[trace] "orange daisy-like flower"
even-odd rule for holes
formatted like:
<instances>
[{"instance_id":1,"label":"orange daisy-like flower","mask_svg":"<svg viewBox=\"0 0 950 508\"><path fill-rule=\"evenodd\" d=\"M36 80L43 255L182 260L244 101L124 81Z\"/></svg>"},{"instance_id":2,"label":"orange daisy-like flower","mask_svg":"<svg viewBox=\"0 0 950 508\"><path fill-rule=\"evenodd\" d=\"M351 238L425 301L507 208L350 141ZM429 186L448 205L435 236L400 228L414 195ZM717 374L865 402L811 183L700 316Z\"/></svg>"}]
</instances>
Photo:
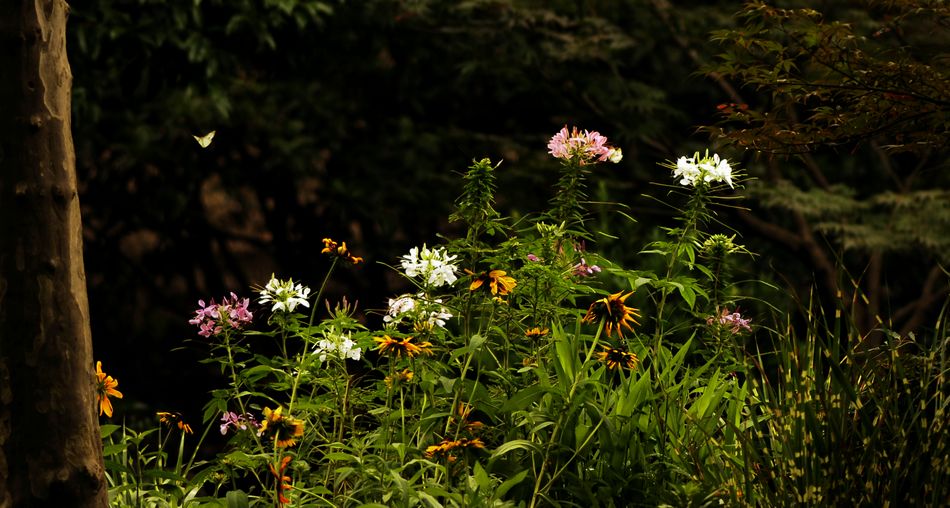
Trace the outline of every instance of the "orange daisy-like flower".
<instances>
[{"instance_id":1,"label":"orange daisy-like flower","mask_svg":"<svg viewBox=\"0 0 950 508\"><path fill-rule=\"evenodd\" d=\"M400 372L395 372L393 375L385 377L384 381L387 387L387 388L391 389L394 385L399 386L411 382L415 374L407 368Z\"/></svg>"},{"instance_id":2,"label":"orange daisy-like flower","mask_svg":"<svg viewBox=\"0 0 950 508\"><path fill-rule=\"evenodd\" d=\"M395 338L388 335L372 339L379 344L378 351L399 357L404 356L412 358L421 354L428 355L432 353L431 348L432 344L426 341L416 344L412 342L413 337Z\"/></svg>"},{"instance_id":3,"label":"orange daisy-like flower","mask_svg":"<svg viewBox=\"0 0 950 508\"><path fill-rule=\"evenodd\" d=\"M633 292L625 294L621 291L610 295L592 303L582 321L585 323L593 323L602 318L604 319L606 332L608 337L612 336L613 332L616 331L618 336L623 338L623 328L633 331L631 324L639 324L634 317L641 317L637 309L625 306L624 302Z\"/></svg>"},{"instance_id":4,"label":"orange daisy-like flower","mask_svg":"<svg viewBox=\"0 0 950 508\"><path fill-rule=\"evenodd\" d=\"M341 242L339 243L330 238L323 238L323 242L325 246L321 252L329 255L338 257L350 263L355 265L363 262L363 258L354 256L352 254L348 249L345 242Z\"/></svg>"},{"instance_id":5,"label":"orange daisy-like flower","mask_svg":"<svg viewBox=\"0 0 950 508\"><path fill-rule=\"evenodd\" d=\"M484 286L493 295L503 296L509 294L518 283L513 277L508 276L506 271L500 270L493 270L479 274L466 269L465 272L473 277L470 286L470 291L475 291Z\"/></svg>"},{"instance_id":6,"label":"orange daisy-like flower","mask_svg":"<svg viewBox=\"0 0 950 508\"><path fill-rule=\"evenodd\" d=\"M465 438L454 440L444 439L437 445L433 445L426 448L425 455L428 459L437 456L445 458L450 462L454 462L458 452L467 448L475 448L482 449L485 447L480 438L469 439Z\"/></svg>"},{"instance_id":7,"label":"orange daisy-like flower","mask_svg":"<svg viewBox=\"0 0 950 508\"><path fill-rule=\"evenodd\" d=\"M111 376L106 375L102 370L102 361L96 361L96 391L100 410L99 415L105 414L106 416L111 418L113 414L113 408L109 397L123 398L122 392L117 391L118 381Z\"/></svg>"},{"instance_id":8,"label":"orange daisy-like flower","mask_svg":"<svg viewBox=\"0 0 950 508\"><path fill-rule=\"evenodd\" d=\"M292 489L291 478L284 473L292 459L289 455L282 458L278 467L277 468L272 464L268 464L270 471L276 480L276 491L278 496L278 500L281 505L288 504L290 503L290 499L285 496L284 492Z\"/></svg>"},{"instance_id":9,"label":"orange daisy-like flower","mask_svg":"<svg viewBox=\"0 0 950 508\"><path fill-rule=\"evenodd\" d=\"M551 331L547 328L543 328L535 327L525 331L525 336L533 340L537 340L548 335Z\"/></svg>"},{"instance_id":10,"label":"orange daisy-like flower","mask_svg":"<svg viewBox=\"0 0 950 508\"><path fill-rule=\"evenodd\" d=\"M281 448L288 447L296 446L296 438L303 436L304 428L304 422L298 419L282 415L282 406L274 410L265 407L263 411L265 417L259 430L258 435L266 435L274 440L277 447Z\"/></svg>"},{"instance_id":11,"label":"orange daisy-like flower","mask_svg":"<svg viewBox=\"0 0 950 508\"><path fill-rule=\"evenodd\" d=\"M163 423L170 427L175 425L186 434L192 434L193 431L189 424L185 423L181 414L177 412L157 412L156 414L160 419L160 423Z\"/></svg>"},{"instance_id":12,"label":"orange daisy-like flower","mask_svg":"<svg viewBox=\"0 0 950 508\"><path fill-rule=\"evenodd\" d=\"M604 346L604 350L595 354L595 357L600 361L605 363L608 369L612 370L625 368L628 369L634 369L637 365L639 360L636 354L627 351L627 349Z\"/></svg>"}]
</instances>

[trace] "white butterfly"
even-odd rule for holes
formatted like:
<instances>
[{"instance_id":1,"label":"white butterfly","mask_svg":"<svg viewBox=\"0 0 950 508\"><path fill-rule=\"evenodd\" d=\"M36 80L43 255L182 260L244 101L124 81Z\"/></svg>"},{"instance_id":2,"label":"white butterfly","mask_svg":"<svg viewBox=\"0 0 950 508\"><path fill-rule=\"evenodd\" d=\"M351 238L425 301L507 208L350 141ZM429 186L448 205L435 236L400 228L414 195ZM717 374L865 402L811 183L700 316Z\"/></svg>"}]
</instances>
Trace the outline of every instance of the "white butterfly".
<instances>
[{"instance_id":1,"label":"white butterfly","mask_svg":"<svg viewBox=\"0 0 950 508\"><path fill-rule=\"evenodd\" d=\"M216 131L213 130L203 136L199 136L195 135L193 137L202 148L207 148L211 143Z\"/></svg>"}]
</instances>

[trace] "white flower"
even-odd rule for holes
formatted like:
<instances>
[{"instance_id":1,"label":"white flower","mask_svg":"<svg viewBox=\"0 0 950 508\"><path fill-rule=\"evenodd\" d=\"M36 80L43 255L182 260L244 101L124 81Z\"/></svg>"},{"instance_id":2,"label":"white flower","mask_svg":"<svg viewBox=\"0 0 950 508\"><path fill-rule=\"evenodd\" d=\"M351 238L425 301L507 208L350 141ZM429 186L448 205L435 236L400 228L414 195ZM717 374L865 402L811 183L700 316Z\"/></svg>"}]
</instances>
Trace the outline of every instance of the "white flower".
<instances>
[{"instance_id":1,"label":"white flower","mask_svg":"<svg viewBox=\"0 0 950 508\"><path fill-rule=\"evenodd\" d=\"M359 360L361 357L361 348L353 347L357 344L347 336L343 338L344 340L339 344L338 351L342 359L346 359Z\"/></svg>"},{"instance_id":2,"label":"white flower","mask_svg":"<svg viewBox=\"0 0 950 508\"><path fill-rule=\"evenodd\" d=\"M401 260L401 265L408 277L422 277L425 285L432 288L453 284L457 279L456 273L458 270L457 266L449 263L458 257L448 255L444 248L428 249L424 244L421 250L417 247L413 247L408 254L403 256Z\"/></svg>"},{"instance_id":3,"label":"white flower","mask_svg":"<svg viewBox=\"0 0 950 508\"><path fill-rule=\"evenodd\" d=\"M608 150L606 156L607 160L613 163L619 163L622 159L622 153L621 149L617 148L612 148Z\"/></svg>"},{"instance_id":4,"label":"white flower","mask_svg":"<svg viewBox=\"0 0 950 508\"><path fill-rule=\"evenodd\" d=\"M681 185L694 186L697 179L700 175L700 169L694 162L693 158L689 158L682 156L677 160L675 169L674 170L674 177L678 177L681 178L680 183Z\"/></svg>"},{"instance_id":5,"label":"white flower","mask_svg":"<svg viewBox=\"0 0 950 508\"><path fill-rule=\"evenodd\" d=\"M447 309L444 307L439 306L439 310L430 311L426 322L430 325L438 326L444 328L447 320L452 318L453 314L449 313ZM441 303L441 299L437 299L434 303Z\"/></svg>"},{"instance_id":6,"label":"white flower","mask_svg":"<svg viewBox=\"0 0 950 508\"><path fill-rule=\"evenodd\" d=\"M361 348L357 347L355 342L348 336L340 334L331 334L328 339L323 339L318 342L314 349L314 354L317 354L320 362L325 362L329 354L342 360L348 359L359 360L362 352Z\"/></svg>"},{"instance_id":7,"label":"white flower","mask_svg":"<svg viewBox=\"0 0 950 508\"><path fill-rule=\"evenodd\" d=\"M441 305L442 299L426 300L424 294L420 293L414 297L410 295L402 295L394 299L389 299L389 309L383 319L387 326L394 326L406 319L415 322L424 321L428 324L444 328L447 320L454 316L446 308Z\"/></svg>"},{"instance_id":8,"label":"white flower","mask_svg":"<svg viewBox=\"0 0 950 508\"><path fill-rule=\"evenodd\" d=\"M709 182L725 182L734 189L731 177L732 173L731 167L726 159L722 159L715 153L711 159L708 155L698 164L704 173L704 181Z\"/></svg>"},{"instance_id":9,"label":"white flower","mask_svg":"<svg viewBox=\"0 0 950 508\"><path fill-rule=\"evenodd\" d=\"M678 159L675 167L670 166L673 170L673 176L680 179L680 184L686 186L695 186L700 179L704 182L726 182L731 188L735 188L732 181L732 168L726 159L721 159L717 153L710 157L707 151L706 156L701 158L697 152L692 158L683 156Z\"/></svg>"},{"instance_id":10,"label":"white flower","mask_svg":"<svg viewBox=\"0 0 950 508\"><path fill-rule=\"evenodd\" d=\"M262 303L274 302L272 308L272 312L280 311L289 312L293 312L298 305L309 308L308 298L310 293L310 289L300 284L294 284L293 280L282 281L278 279L272 273L272 277L265 287L260 292L261 297L257 302Z\"/></svg>"},{"instance_id":11,"label":"white flower","mask_svg":"<svg viewBox=\"0 0 950 508\"><path fill-rule=\"evenodd\" d=\"M400 319L400 315L410 312L415 308L416 302L410 295L402 295L394 299L389 299L389 307L386 316L383 317L384 322L388 324L396 322Z\"/></svg>"}]
</instances>

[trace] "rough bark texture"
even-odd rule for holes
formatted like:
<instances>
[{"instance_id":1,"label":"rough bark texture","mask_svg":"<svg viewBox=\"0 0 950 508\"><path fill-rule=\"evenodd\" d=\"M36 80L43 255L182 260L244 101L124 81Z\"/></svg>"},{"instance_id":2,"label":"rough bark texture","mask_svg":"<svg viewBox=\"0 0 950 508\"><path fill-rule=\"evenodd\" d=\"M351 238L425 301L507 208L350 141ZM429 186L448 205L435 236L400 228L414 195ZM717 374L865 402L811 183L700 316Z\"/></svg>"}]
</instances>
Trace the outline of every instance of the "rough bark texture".
<instances>
[{"instance_id":1,"label":"rough bark texture","mask_svg":"<svg viewBox=\"0 0 950 508\"><path fill-rule=\"evenodd\" d=\"M0 23L0 508L108 506L94 390L94 373L83 262L81 228L70 117L72 78L66 55L65 34L68 7L63 0L4 0Z\"/></svg>"}]
</instances>

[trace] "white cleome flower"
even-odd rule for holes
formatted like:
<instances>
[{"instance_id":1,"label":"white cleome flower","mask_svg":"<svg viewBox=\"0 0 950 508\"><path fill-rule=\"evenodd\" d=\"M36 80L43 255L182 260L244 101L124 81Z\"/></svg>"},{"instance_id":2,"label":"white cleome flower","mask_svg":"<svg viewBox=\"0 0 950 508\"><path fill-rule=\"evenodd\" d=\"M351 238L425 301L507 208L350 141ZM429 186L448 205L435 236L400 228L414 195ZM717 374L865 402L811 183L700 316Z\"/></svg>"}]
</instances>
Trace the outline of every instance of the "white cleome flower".
<instances>
[{"instance_id":1,"label":"white cleome flower","mask_svg":"<svg viewBox=\"0 0 950 508\"><path fill-rule=\"evenodd\" d=\"M689 158L682 156L677 160L675 169L674 170L674 177L681 178L680 183L681 185L690 186L694 186L701 173L700 169L695 163L693 158Z\"/></svg>"},{"instance_id":2,"label":"white cleome flower","mask_svg":"<svg viewBox=\"0 0 950 508\"><path fill-rule=\"evenodd\" d=\"M392 327L406 320L413 323L423 321L430 325L438 326L444 328L447 320L454 316L442 304L442 299L427 300L421 292L414 297L410 295L402 295L394 299L389 299L389 309L383 319L387 326Z\"/></svg>"},{"instance_id":3,"label":"white cleome flower","mask_svg":"<svg viewBox=\"0 0 950 508\"><path fill-rule=\"evenodd\" d=\"M454 316L446 308L439 305L437 310L430 311L426 322L430 325L438 326L444 328L447 320L452 318ZM434 304L441 304L441 299L434 300Z\"/></svg>"},{"instance_id":4,"label":"white cleome flower","mask_svg":"<svg viewBox=\"0 0 950 508\"><path fill-rule=\"evenodd\" d=\"M314 349L314 354L318 355L319 360L321 363L326 361L328 355L344 360L348 359L359 360L361 357L361 348L357 347L355 342L348 336L340 335L332 335L327 339L323 339L318 342Z\"/></svg>"},{"instance_id":5,"label":"white cleome flower","mask_svg":"<svg viewBox=\"0 0 950 508\"><path fill-rule=\"evenodd\" d=\"M408 277L422 277L425 285L432 288L453 284L457 279L456 274L458 267L450 263L458 257L448 255L444 248L428 249L424 244L421 250L417 247L413 247L408 254L401 258L401 265Z\"/></svg>"},{"instance_id":6,"label":"white cleome flower","mask_svg":"<svg viewBox=\"0 0 950 508\"><path fill-rule=\"evenodd\" d=\"M717 182L724 182L734 189L732 178L732 168L726 159L720 158L719 154L714 154L710 157L707 151L705 157L700 158L698 153L690 158L683 156L678 159L673 170L673 176L680 179L680 184L686 186L695 186L697 182L701 180L706 183Z\"/></svg>"},{"instance_id":7,"label":"white cleome flower","mask_svg":"<svg viewBox=\"0 0 950 508\"><path fill-rule=\"evenodd\" d=\"M401 315L412 311L416 307L416 303L412 296L408 295L402 295L394 299L389 299L389 307L387 311L387 315L383 317L384 322L388 324L396 322L400 319Z\"/></svg>"},{"instance_id":8,"label":"white cleome flower","mask_svg":"<svg viewBox=\"0 0 950 508\"><path fill-rule=\"evenodd\" d=\"M310 289L300 284L294 284L293 280L282 281L278 279L272 274L272 277L265 287L260 292L261 296L257 303L266 303L273 302L272 308L272 312L280 311L289 312L293 312L298 305L305 307L309 307L308 297L310 293Z\"/></svg>"}]
</instances>

